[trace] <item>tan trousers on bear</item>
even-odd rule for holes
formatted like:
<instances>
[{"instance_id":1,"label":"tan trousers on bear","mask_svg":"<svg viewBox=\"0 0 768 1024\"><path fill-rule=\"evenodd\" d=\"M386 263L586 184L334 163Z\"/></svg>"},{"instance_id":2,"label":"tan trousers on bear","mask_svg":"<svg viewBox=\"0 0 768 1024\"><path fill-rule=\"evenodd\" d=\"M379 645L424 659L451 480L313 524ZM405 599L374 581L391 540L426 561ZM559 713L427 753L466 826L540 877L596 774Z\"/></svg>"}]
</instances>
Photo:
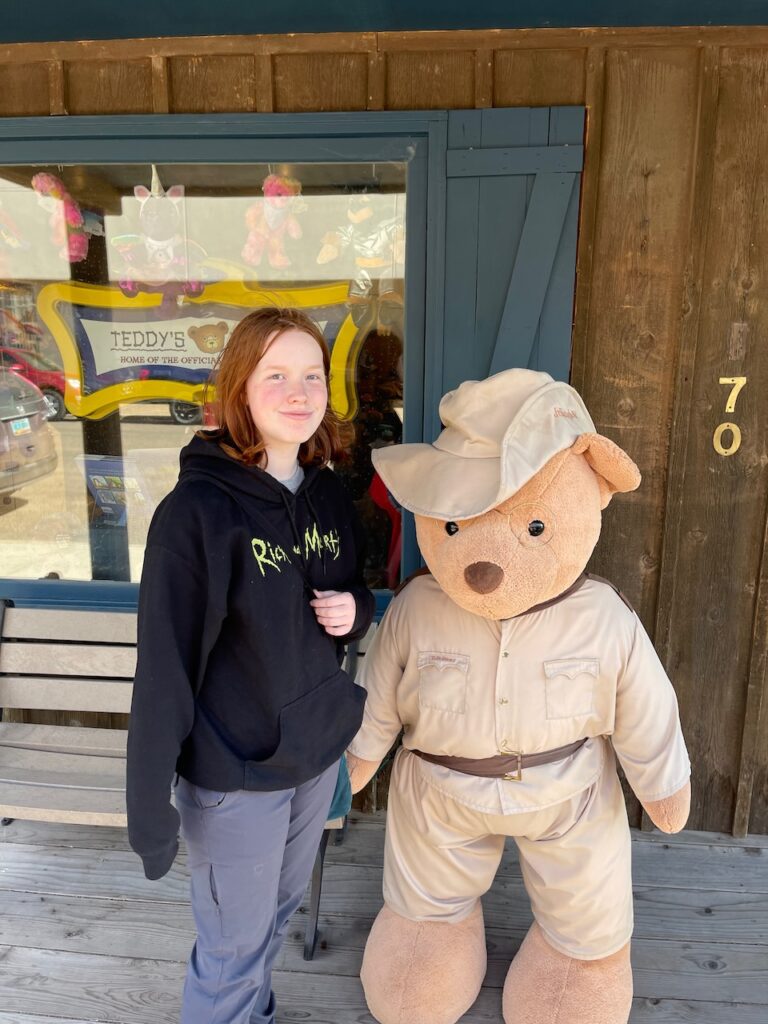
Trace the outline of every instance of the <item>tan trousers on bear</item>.
<instances>
[{"instance_id":1,"label":"tan trousers on bear","mask_svg":"<svg viewBox=\"0 0 768 1024\"><path fill-rule=\"evenodd\" d=\"M389 794L384 863L384 899L399 914L412 920L458 922L471 913L478 900L491 886L501 860L506 837L513 837L518 847L522 874L535 918L550 944L557 950L575 959L592 960L609 956L629 942L633 927L630 836L621 787L611 758L606 759L605 769L593 786L564 802L538 811L507 815L486 814L458 802L425 780L421 759L402 748L396 756Z\"/></svg>"}]
</instances>

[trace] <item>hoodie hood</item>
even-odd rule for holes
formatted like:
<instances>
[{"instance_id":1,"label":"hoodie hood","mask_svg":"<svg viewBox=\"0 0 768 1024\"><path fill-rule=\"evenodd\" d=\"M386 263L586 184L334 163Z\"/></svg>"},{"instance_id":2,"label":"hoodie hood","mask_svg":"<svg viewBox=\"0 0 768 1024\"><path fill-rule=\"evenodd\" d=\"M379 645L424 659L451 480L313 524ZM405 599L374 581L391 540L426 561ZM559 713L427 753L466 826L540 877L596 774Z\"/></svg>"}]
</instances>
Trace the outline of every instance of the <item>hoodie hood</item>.
<instances>
[{"instance_id":1,"label":"hoodie hood","mask_svg":"<svg viewBox=\"0 0 768 1024\"><path fill-rule=\"evenodd\" d=\"M254 466L246 466L234 459L223 450L217 440L204 438L196 434L180 454L180 482L204 478L216 483L224 490L255 498L260 501L284 506L289 498L289 507L293 507L295 496L276 479L264 470ZM317 465L304 466L304 479L297 491L297 495L312 488L321 470Z\"/></svg>"}]
</instances>

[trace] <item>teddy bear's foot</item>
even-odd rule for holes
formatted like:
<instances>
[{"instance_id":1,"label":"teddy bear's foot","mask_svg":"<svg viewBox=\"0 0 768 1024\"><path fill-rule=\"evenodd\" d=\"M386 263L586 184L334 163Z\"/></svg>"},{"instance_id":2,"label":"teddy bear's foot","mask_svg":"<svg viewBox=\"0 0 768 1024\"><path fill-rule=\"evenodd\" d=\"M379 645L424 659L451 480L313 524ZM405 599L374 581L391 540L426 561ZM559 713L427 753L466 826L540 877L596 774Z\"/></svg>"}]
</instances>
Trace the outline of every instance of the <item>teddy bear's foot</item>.
<instances>
[{"instance_id":1,"label":"teddy bear's foot","mask_svg":"<svg viewBox=\"0 0 768 1024\"><path fill-rule=\"evenodd\" d=\"M411 921L399 915L386 906L379 913L366 944L361 972L361 978L369 1010L380 1024L454 1024L473 1004L480 990L486 969L486 952L482 909L479 902L469 916L457 923Z\"/></svg>"},{"instance_id":2,"label":"teddy bear's foot","mask_svg":"<svg viewBox=\"0 0 768 1024\"><path fill-rule=\"evenodd\" d=\"M632 997L632 976L630 964L629 943L616 953L603 959L588 961L574 959L557 951L546 941L540 928L534 923L509 969L503 990L503 1015L505 1024L626 1024L630 1013Z\"/></svg>"}]
</instances>

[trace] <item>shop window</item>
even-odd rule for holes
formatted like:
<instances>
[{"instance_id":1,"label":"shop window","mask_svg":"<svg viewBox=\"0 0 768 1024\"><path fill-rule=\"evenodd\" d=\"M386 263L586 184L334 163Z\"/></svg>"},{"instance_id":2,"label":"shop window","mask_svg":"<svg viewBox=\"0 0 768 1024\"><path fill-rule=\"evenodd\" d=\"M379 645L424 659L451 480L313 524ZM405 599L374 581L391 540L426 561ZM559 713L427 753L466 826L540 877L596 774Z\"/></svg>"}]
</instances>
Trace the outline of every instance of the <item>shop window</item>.
<instances>
[{"instance_id":1,"label":"shop window","mask_svg":"<svg viewBox=\"0 0 768 1024\"><path fill-rule=\"evenodd\" d=\"M402 437L406 171L403 163L296 164L126 164L0 167L0 561L4 577L138 581L151 514L177 479L179 449L216 415L205 383L237 320L259 305L301 306L321 325L332 351L331 400L340 415L354 424L355 438L346 461L335 467L350 490L369 533L368 584L391 588L400 573L400 515L371 468L371 448L399 442Z\"/></svg>"}]
</instances>

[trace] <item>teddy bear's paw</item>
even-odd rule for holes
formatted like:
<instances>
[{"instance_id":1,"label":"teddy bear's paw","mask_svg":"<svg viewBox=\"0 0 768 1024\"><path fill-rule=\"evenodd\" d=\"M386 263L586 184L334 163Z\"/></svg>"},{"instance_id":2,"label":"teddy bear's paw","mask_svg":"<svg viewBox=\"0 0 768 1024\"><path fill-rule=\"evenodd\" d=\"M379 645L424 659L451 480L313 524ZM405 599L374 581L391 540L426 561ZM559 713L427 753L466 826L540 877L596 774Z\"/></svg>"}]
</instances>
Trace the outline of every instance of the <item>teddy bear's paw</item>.
<instances>
[{"instance_id":1,"label":"teddy bear's paw","mask_svg":"<svg viewBox=\"0 0 768 1024\"><path fill-rule=\"evenodd\" d=\"M691 792L690 781L686 783L680 790L665 799L643 803L644 809L655 825L665 833L677 833L685 826L690 812Z\"/></svg>"},{"instance_id":2,"label":"teddy bear's paw","mask_svg":"<svg viewBox=\"0 0 768 1024\"><path fill-rule=\"evenodd\" d=\"M486 950L482 909L479 902L469 916L458 923L410 921L385 906L376 919L366 945L361 972L361 979L370 1012L380 1024L454 1024L473 1004L480 990L486 970Z\"/></svg>"},{"instance_id":3,"label":"teddy bear's paw","mask_svg":"<svg viewBox=\"0 0 768 1024\"><path fill-rule=\"evenodd\" d=\"M380 765L381 761L368 761L359 758L347 751L346 756L351 788L353 794L359 792L374 776Z\"/></svg>"},{"instance_id":4,"label":"teddy bear's paw","mask_svg":"<svg viewBox=\"0 0 768 1024\"><path fill-rule=\"evenodd\" d=\"M598 960L576 960L554 949L546 940L540 928L534 922L507 974L503 994L503 1015L505 1024L627 1024L632 1002L632 977L628 944L612 955Z\"/></svg>"}]
</instances>

